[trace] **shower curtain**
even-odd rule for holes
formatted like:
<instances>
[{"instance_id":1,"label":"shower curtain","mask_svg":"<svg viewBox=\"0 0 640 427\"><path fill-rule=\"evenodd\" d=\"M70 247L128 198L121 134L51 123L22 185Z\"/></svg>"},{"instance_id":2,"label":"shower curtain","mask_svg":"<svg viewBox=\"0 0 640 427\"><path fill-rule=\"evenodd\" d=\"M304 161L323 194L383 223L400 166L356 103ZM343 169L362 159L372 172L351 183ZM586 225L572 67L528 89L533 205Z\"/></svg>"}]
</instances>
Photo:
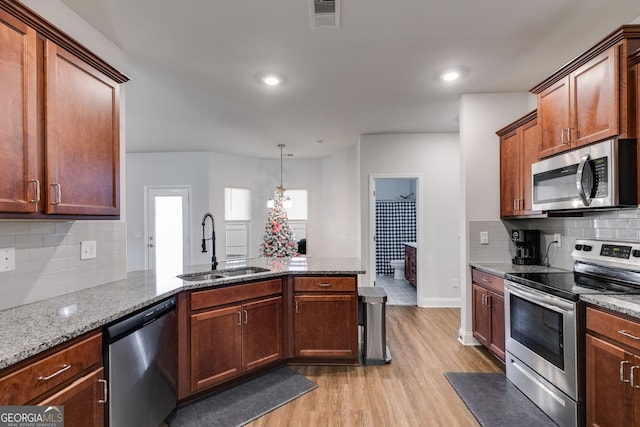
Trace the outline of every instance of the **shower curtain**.
<instances>
[{"instance_id":1,"label":"shower curtain","mask_svg":"<svg viewBox=\"0 0 640 427\"><path fill-rule=\"evenodd\" d=\"M389 260L404 259L404 242L416 242L416 213L415 202L387 201L376 201L376 275L393 274L393 269L389 264Z\"/></svg>"}]
</instances>

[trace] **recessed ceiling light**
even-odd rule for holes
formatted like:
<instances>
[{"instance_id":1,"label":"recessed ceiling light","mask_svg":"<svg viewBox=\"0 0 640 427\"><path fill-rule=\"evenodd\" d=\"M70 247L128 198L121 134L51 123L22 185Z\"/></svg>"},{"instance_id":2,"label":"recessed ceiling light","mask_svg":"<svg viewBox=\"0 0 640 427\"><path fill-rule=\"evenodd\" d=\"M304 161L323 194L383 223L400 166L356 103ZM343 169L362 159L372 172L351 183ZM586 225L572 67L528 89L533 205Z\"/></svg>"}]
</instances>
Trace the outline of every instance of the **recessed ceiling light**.
<instances>
[{"instance_id":1,"label":"recessed ceiling light","mask_svg":"<svg viewBox=\"0 0 640 427\"><path fill-rule=\"evenodd\" d=\"M282 84L282 79L280 76L273 74L267 74L262 77L262 81L265 85L275 87L273 86L278 86Z\"/></svg>"},{"instance_id":2,"label":"recessed ceiling light","mask_svg":"<svg viewBox=\"0 0 640 427\"><path fill-rule=\"evenodd\" d=\"M448 82L456 80L461 77L460 76L460 72L455 70L450 70L443 73L442 72L441 79L444 81Z\"/></svg>"}]
</instances>

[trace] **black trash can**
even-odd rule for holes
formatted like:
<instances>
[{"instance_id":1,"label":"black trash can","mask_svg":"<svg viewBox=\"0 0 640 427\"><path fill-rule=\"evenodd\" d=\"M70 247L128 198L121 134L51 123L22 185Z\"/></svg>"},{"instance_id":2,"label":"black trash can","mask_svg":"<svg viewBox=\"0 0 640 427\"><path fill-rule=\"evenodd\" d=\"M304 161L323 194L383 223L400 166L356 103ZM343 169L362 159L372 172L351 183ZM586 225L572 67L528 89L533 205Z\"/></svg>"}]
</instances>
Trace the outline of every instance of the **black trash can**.
<instances>
[{"instance_id":1,"label":"black trash can","mask_svg":"<svg viewBox=\"0 0 640 427\"><path fill-rule=\"evenodd\" d=\"M362 341L362 359L365 364L370 365L382 365L391 361L391 355L388 347L386 343L386 307L387 295L385 290L380 287L360 287L358 290L359 308L358 312L359 316L359 325L363 326Z\"/></svg>"}]
</instances>

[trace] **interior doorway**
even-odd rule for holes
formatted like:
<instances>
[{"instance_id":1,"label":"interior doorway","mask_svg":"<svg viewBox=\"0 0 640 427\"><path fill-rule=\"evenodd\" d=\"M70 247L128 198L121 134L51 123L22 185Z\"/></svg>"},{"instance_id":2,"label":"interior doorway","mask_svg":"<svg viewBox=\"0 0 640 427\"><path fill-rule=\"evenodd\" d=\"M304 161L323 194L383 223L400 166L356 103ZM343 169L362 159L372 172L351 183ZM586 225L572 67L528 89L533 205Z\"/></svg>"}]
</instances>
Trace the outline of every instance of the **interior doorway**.
<instances>
[{"instance_id":1,"label":"interior doorway","mask_svg":"<svg viewBox=\"0 0 640 427\"><path fill-rule=\"evenodd\" d=\"M384 288L388 294L387 305L417 305L417 260L411 265L408 258L405 263L405 247L417 248L419 225L417 219L418 178L414 176L404 177L400 176L388 177L374 176L371 180L372 189L371 196L371 201L373 240L371 248L372 258L370 271L375 272L374 284Z\"/></svg>"},{"instance_id":2,"label":"interior doorway","mask_svg":"<svg viewBox=\"0 0 640 427\"><path fill-rule=\"evenodd\" d=\"M145 232L146 250L145 265L147 269L155 269L157 273L161 272L168 277L183 273L184 266L190 264L190 216L189 200L190 194L190 189L185 187L157 188L147 187L145 194L146 223Z\"/></svg>"}]
</instances>

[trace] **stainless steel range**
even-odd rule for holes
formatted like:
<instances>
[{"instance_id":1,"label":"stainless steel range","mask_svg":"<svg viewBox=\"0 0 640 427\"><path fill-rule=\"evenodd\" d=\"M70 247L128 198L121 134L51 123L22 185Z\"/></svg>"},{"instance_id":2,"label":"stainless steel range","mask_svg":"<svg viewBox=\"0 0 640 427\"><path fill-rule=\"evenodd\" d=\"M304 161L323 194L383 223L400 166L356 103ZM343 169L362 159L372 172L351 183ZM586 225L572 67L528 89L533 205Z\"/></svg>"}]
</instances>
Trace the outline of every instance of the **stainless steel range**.
<instances>
[{"instance_id":1,"label":"stainless steel range","mask_svg":"<svg viewBox=\"0 0 640 427\"><path fill-rule=\"evenodd\" d=\"M580 302L580 294L640 294L640 243L587 240L577 240L572 255L574 262L574 272L506 274L505 279L505 312L506 368L507 378L513 383L557 423L561 426L584 425L584 417L584 303Z\"/></svg>"}]
</instances>

